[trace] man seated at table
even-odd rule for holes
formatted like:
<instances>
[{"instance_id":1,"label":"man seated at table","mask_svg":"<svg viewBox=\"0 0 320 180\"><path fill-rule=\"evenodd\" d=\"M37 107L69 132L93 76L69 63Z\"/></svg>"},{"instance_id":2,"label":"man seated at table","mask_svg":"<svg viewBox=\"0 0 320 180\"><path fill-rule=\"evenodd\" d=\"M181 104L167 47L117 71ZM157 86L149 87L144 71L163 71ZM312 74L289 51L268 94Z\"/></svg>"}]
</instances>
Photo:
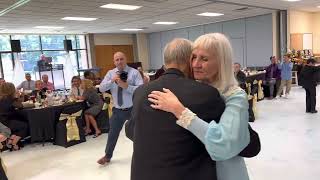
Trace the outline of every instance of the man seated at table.
<instances>
[{"instance_id":1,"label":"man seated at table","mask_svg":"<svg viewBox=\"0 0 320 180\"><path fill-rule=\"evenodd\" d=\"M83 90L80 86L81 84L81 80L79 76L73 76L71 81L72 85L71 91L70 94L71 97L75 97L82 96L83 92Z\"/></svg>"},{"instance_id":2,"label":"man seated at table","mask_svg":"<svg viewBox=\"0 0 320 180\"><path fill-rule=\"evenodd\" d=\"M19 85L17 87L18 91L19 90L23 88L23 90L34 90L35 88L35 81L31 80L31 76L30 73L26 73L25 76L26 81L24 81Z\"/></svg>"},{"instance_id":3,"label":"man seated at table","mask_svg":"<svg viewBox=\"0 0 320 180\"><path fill-rule=\"evenodd\" d=\"M264 82L264 84L268 86L270 94L269 99L273 99L275 96L273 95L276 95L281 82L281 71L278 67L278 61L275 56L271 56L270 59L271 63L266 69L266 73L265 77L266 79ZM276 90L274 90L274 87L276 87Z\"/></svg>"},{"instance_id":4,"label":"man seated at table","mask_svg":"<svg viewBox=\"0 0 320 180\"><path fill-rule=\"evenodd\" d=\"M48 80L48 76L49 75L46 74L42 75L42 88L47 88L45 89L53 91L54 90L54 86L53 83L49 82Z\"/></svg>"},{"instance_id":5,"label":"man seated at table","mask_svg":"<svg viewBox=\"0 0 320 180\"><path fill-rule=\"evenodd\" d=\"M234 63L234 75L238 82L240 87L245 90L246 90L246 84L245 86L246 81L246 77L245 73L241 71L241 65L238 63Z\"/></svg>"}]
</instances>

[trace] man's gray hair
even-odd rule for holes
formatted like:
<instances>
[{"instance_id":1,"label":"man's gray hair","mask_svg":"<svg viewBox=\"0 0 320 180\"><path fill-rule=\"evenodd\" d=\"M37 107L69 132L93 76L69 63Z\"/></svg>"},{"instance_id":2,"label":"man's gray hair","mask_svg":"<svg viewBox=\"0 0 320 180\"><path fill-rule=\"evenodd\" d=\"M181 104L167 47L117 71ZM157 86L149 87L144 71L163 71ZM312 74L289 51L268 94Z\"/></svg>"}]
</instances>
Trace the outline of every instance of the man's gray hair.
<instances>
[{"instance_id":1,"label":"man's gray hair","mask_svg":"<svg viewBox=\"0 0 320 180\"><path fill-rule=\"evenodd\" d=\"M179 38L175 38L177 39L174 39L165 46L164 51L164 62L166 65L174 63L175 64L182 64L189 63L192 51L192 42L186 39Z\"/></svg>"}]
</instances>

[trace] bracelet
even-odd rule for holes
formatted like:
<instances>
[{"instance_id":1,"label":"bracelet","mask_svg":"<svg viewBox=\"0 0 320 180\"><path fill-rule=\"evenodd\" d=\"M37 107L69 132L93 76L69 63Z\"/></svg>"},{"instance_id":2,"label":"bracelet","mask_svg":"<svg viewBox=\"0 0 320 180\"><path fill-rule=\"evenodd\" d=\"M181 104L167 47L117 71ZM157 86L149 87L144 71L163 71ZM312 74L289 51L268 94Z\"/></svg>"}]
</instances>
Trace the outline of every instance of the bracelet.
<instances>
[{"instance_id":1,"label":"bracelet","mask_svg":"<svg viewBox=\"0 0 320 180\"><path fill-rule=\"evenodd\" d=\"M187 108L185 108L185 109L182 113L178 120L176 122L178 125L186 129L188 128L188 127L191 123L194 118L195 120L196 115L197 114L195 114L190 110Z\"/></svg>"}]
</instances>

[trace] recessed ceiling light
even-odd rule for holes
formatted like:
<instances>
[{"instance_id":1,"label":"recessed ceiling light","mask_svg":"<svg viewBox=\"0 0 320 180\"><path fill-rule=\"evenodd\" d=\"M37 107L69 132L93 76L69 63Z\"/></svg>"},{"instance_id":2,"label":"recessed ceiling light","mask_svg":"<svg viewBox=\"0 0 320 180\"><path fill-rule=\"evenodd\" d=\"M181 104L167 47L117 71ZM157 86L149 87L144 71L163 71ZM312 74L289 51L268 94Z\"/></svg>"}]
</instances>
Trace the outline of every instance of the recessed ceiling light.
<instances>
[{"instance_id":1,"label":"recessed ceiling light","mask_svg":"<svg viewBox=\"0 0 320 180\"><path fill-rule=\"evenodd\" d=\"M225 15L221 13L214 13L206 12L204 13L198 14L196 15L203 16L215 17Z\"/></svg>"},{"instance_id":2,"label":"recessed ceiling light","mask_svg":"<svg viewBox=\"0 0 320 180\"><path fill-rule=\"evenodd\" d=\"M96 18L92 18L78 17L66 17L62 18L62 20L66 20L81 21L93 21L98 19Z\"/></svg>"},{"instance_id":3,"label":"recessed ceiling light","mask_svg":"<svg viewBox=\"0 0 320 180\"><path fill-rule=\"evenodd\" d=\"M283 0L285 1L292 2L297 2L302 0Z\"/></svg>"},{"instance_id":4,"label":"recessed ceiling light","mask_svg":"<svg viewBox=\"0 0 320 180\"><path fill-rule=\"evenodd\" d=\"M320 8L320 4L319 6L316 7L319 8Z\"/></svg>"},{"instance_id":5,"label":"recessed ceiling light","mask_svg":"<svg viewBox=\"0 0 320 180\"><path fill-rule=\"evenodd\" d=\"M163 25L173 25L179 23L177 22L156 22L152 24Z\"/></svg>"},{"instance_id":6,"label":"recessed ceiling light","mask_svg":"<svg viewBox=\"0 0 320 180\"><path fill-rule=\"evenodd\" d=\"M0 12L0 16L2 16L11 11L29 2L30 1L32 0L19 0L19 1L15 3L7 8L1 11Z\"/></svg>"},{"instance_id":7,"label":"recessed ceiling light","mask_svg":"<svg viewBox=\"0 0 320 180\"><path fill-rule=\"evenodd\" d=\"M33 28L46 29L62 29L65 27L55 26L36 26Z\"/></svg>"},{"instance_id":8,"label":"recessed ceiling light","mask_svg":"<svg viewBox=\"0 0 320 180\"><path fill-rule=\"evenodd\" d=\"M107 4L99 7L104 8L113 9L124 10L135 10L141 8L142 6L127 5L123 4L117 4L109 3L111 4Z\"/></svg>"},{"instance_id":9,"label":"recessed ceiling light","mask_svg":"<svg viewBox=\"0 0 320 180\"><path fill-rule=\"evenodd\" d=\"M134 28L124 28L126 29L121 29L119 30L126 31L140 31L144 29Z\"/></svg>"}]
</instances>

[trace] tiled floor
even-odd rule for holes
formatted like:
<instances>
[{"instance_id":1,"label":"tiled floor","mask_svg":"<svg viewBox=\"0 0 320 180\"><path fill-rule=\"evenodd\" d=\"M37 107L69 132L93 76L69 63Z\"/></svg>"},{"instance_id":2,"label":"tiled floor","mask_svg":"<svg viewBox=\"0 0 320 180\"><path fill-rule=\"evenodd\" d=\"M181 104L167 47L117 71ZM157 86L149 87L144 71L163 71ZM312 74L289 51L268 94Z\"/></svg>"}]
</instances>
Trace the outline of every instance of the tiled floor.
<instances>
[{"instance_id":1,"label":"tiled floor","mask_svg":"<svg viewBox=\"0 0 320 180\"><path fill-rule=\"evenodd\" d=\"M258 119L252 126L259 132L262 143L262 150L258 157L246 160L251 180L300 180L304 179L309 180L318 180L320 176L320 113L316 114L305 114L304 90L298 87L293 89L289 99L271 100L265 100L258 103L259 114ZM130 165L132 149L132 143L127 139L122 131L115 151L112 163L108 166L103 167L96 165L96 160L102 156L106 142L106 134L95 139L89 138L87 142L69 148L65 148L48 144L43 147L38 144L30 145L17 152L6 152L1 155L7 166L10 180L52 180L68 180L72 179L81 180L87 180L91 179L102 180L128 180L130 175ZM318 98L318 107L320 107L320 86L317 90Z\"/></svg>"}]
</instances>

